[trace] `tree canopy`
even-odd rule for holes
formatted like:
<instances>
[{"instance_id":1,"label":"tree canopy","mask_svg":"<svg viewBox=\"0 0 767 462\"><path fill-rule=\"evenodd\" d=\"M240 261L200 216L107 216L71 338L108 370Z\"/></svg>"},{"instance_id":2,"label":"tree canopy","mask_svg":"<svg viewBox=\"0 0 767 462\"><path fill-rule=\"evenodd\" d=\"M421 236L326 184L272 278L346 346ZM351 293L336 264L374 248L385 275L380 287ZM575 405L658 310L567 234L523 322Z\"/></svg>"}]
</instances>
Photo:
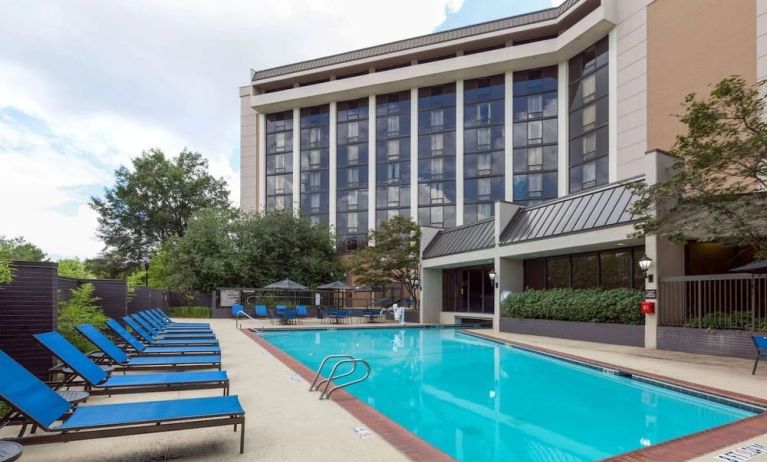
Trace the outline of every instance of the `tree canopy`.
<instances>
[{"instance_id":1,"label":"tree canopy","mask_svg":"<svg viewBox=\"0 0 767 462\"><path fill-rule=\"evenodd\" d=\"M136 267L145 257L149 257L163 241L184 235L190 218L198 211L204 209L224 209L229 207L229 193L225 180L213 177L208 171L208 162L201 154L184 150L177 157L169 159L160 149L152 149L132 160L132 169L122 166L115 171L115 186L104 189L104 198L92 197L90 205L99 214L97 235L104 241L108 262L117 263L110 266L112 270L121 266L125 268Z\"/></svg>"},{"instance_id":2,"label":"tree canopy","mask_svg":"<svg viewBox=\"0 0 767 462\"><path fill-rule=\"evenodd\" d=\"M403 284L414 299L417 300L417 290L415 290L415 280L419 278L420 248L421 231L417 224L408 217L397 215L381 223L377 230L370 232L369 238L376 244L351 253L348 266L349 271L357 277L357 282L361 284L376 285L393 282Z\"/></svg>"},{"instance_id":3,"label":"tree canopy","mask_svg":"<svg viewBox=\"0 0 767 462\"><path fill-rule=\"evenodd\" d=\"M257 213L240 213L224 210L208 210L199 212L192 218L185 234L170 241L167 247L167 278L170 288L185 291L209 291L217 287L262 287L276 280L290 278L309 287L329 281L341 273L333 245L333 235L326 225L314 224L306 217L294 215L290 210L270 210Z\"/></svg>"},{"instance_id":4,"label":"tree canopy","mask_svg":"<svg viewBox=\"0 0 767 462\"><path fill-rule=\"evenodd\" d=\"M0 260L13 260L36 261L43 261L47 259L45 252L35 245L27 241L22 237L8 238L0 234Z\"/></svg>"},{"instance_id":5,"label":"tree canopy","mask_svg":"<svg viewBox=\"0 0 767 462\"><path fill-rule=\"evenodd\" d=\"M85 263L77 258L71 259L62 259L58 261L57 270L59 276L81 279L93 279L98 278L96 274L87 269Z\"/></svg>"},{"instance_id":6,"label":"tree canopy","mask_svg":"<svg viewBox=\"0 0 767 462\"><path fill-rule=\"evenodd\" d=\"M653 185L638 183L635 187L640 196L633 207L633 212L641 217L635 226L637 237L654 234L678 243L693 239L752 249L758 258L767 258L767 146L767 122L765 118L765 80L750 87L741 77L730 77L719 82L706 99L698 99L695 94L688 95L684 102L684 112L679 119L687 126L687 133L677 136L675 144L668 153L674 160L671 178Z\"/></svg>"}]
</instances>

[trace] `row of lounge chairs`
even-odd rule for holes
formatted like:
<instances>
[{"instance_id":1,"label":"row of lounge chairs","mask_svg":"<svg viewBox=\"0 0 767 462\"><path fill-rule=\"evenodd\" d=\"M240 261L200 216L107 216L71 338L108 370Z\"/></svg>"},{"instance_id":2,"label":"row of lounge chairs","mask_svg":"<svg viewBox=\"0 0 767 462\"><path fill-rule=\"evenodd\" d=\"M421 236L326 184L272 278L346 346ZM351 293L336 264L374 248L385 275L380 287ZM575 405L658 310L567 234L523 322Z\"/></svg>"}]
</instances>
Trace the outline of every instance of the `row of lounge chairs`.
<instances>
[{"instance_id":1,"label":"row of lounge chairs","mask_svg":"<svg viewBox=\"0 0 767 462\"><path fill-rule=\"evenodd\" d=\"M91 324L79 325L75 328L101 351L96 355L86 355L57 332L40 333L33 336L60 361L72 379L66 382L67 387L80 386L90 394L136 393L196 389L222 389L222 396L114 404L78 405L69 401L27 370L4 352L0 350L0 398L12 407L8 422L23 423L21 431L13 440L27 444L58 442L229 425L240 426L240 453L244 452L244 436L245 414L237 396L230 396L228 372L221 370L220 346L208 323L175 323L157 308L124 317L123 321L132 329L133 334L112 318L106 323L120 343L115 342ZM24 435L27 422L42 429L46 433ZM129 374L115 374L117 370L133 372Z\"/></svg>"},{"instance_id":2,"label":"row of lounge chairs","mask_svg":"<svg viewBox=\"0 0 767 462\"><path fill-rule=\"evenodd\" d=\"M273 325L276 321L283 324L303 323L303 321L309 314L307 306L303 305L296 305L295 308L289 308L285 305L277 305L274 310L270 310L266 305L255 305L253 313L255 318L260 319L269 319ZM319 308L322 312L321 319L323 323L329 321L339 323L351 322L356 318L370 322L382 321L386 319L384 310L370 309L366 308L359 311L348 309L330 307L326 309ZM232 306L232 314L236 317L238 312L245 312L245 307L239 303Z\"/></svg>"}]
</instances>

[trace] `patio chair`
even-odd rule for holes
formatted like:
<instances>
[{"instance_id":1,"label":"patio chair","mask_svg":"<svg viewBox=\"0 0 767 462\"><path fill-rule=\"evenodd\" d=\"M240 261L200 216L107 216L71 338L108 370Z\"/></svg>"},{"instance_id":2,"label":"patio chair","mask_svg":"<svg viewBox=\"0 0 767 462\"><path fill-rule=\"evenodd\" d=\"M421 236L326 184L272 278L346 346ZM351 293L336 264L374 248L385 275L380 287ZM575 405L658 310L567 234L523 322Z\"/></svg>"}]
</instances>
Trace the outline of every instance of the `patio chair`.
<instances>
[{"instance_id":1,"label":"patio chair","mask_svg":"<svg viewBox=\"0 0 767 462\"><path fill-rule=\"evenodd\" d=\"M173 333L167 333L158 331L140 317L135 315L126 316L132 319L151 334L155 338L173 339L174 338L215 338L215 334L211 331L195 332L191 333L187 332Z\"/></svg>"},{"instance_id":2,"label":"patio chair","mask_svg":"<svg viewBox=\"0 0 767 462\"><path fill-rule=\"evenodd\" d=\"M95 363L56 331L33 335L39 342L85 381L87 390L92 394L107 394L170 391L197 389L222 388L224 396L229 394L229 379L225 371L179 372L121 375L113 376Z\"/></svg>"},{"instance_id":3,"label":"patio chair","mask_svg":"<svg viewBox=\"0 0 767 462\"><path fill-rule=\"evenodd\" d=\"M333 307L328 307L326 314L325 314L320 322L324 323L328 320L333 321L333 319L336 319L338 313L338 309Z\"/></svg>"},{"instance_id":4,"label":"patio chair","mask_svg":"<svg viewBox=\"0 0 767 462\"><path fill-rule=\"evenodd\" d=\"M150 316L147 311L142 311L135 314L142 318L146 323L160 333L212 333L210 326L183 326L163 325Z\"/></svg>"},{"instance_id":5,"label":"patio chair","mask_svg":"<svg viewBox=\"0 0 767 462\"><path fill-rule=\"evenodd\" d=\"M76 326L77 331L90 341L112 361L117 368L130 370L151 368L153 370L168 369L172 370L185 369L216 369L221 370L221 357L217 355L144 356L130 356L118 346L91 324L81 324Z\"/></svg>"},{"instance_id":6,"label":"patio chair","mask_svg":"<svg viewBox=\"0 0 767 462\"><path fill-rule=\"evenodd\" d=\"M96 405L74 405L68 402L4 352L0 350L0 368L3 372L3 378L0 382L0 398L46 432L10 439L25 444L50 443L109 437L231 425L236 429L240 424L240 453L244 452L244 437L245 413L237 396L211 397L131 403Z\"/></svg>"},{"instance_id":7,"label":"patio chair","mask_svg":"<svg viewBox=\"0 0 767 462\"><path fill-rule=\"evenodd\" d=\"M759 362L761 358L767 358L767 336L762 336L752 335L752 339L755 345L757 352L755 361L754 366L752 371L752 375L755 375L756 370Z\"/></svg>"},{"instance_id":8,"label":"patio chair","mask_svg":"<svg viewBox=\"0 0 767 462\"><path fill-rule=\"evenodd\" d=\"M220 347L216 346L147 346L134 337L129 331L113 319L107 319L106 323L108 327L124 341L126 345L132 348L137 355L154 355L171 354L175 355L194 354L220 354Z\"/></svg>"},{"instance_id":9,"label":"patio chair","mask_svg":"<svg viewBox=\"0 0 767 462\"><path fill-rule=\"evenodd\" d=\"M193 346L214 345L218 345L218 341L214 338L197 338L193 339L185 338L155 338L138 323L131 318L126 316L123 319L127 325L131 327L142 339L146 344L154 346Z\"/></svg>"},{"instance_id":10,"label":"patio chair","mask_svg":"<svg viewBox=\"0 0 767 462\"><path fill-rule=\"evenodd\" d=\"M285 310L284 315L284 319L287 324L296 323L298 320L297 312L296 309L289 309L289 308Z\"/></svg>"},{"instance_id":11,"label":"patio chair","mask_svg":"<svg viewBox=\"0 0 767 462\"><path fill-rule=\"evenodd\" d=\"M271 318L272 316L268 309L267 309L266 305L255 305L254 309L256 318Z\"/></svg>"},{"instance_id":12,"label":"patio chair","mask_svg":"<svg viewBox=\"0 0 767 462\"><path fill-rule=\"evenodd\" d=\"M348 319L349 310L345 309L338 309L336 315L337 322L340 323L342 322L346 323Z\"/></svg>"},{"instance_id":13,"label":"patio chair","mask_svg":"<svg viewBox=\"0 0 767 462\"><path fill-rule=\"evenodd\" d=\"M161 323L165 325L194 327L199 326L210 327L210 323L188 322L175 322L170 319L161 309L157 308L152 308L154 309L146 310L156 316Z\"/></svg>"},{"instance_id":14,"label":"patio chair","mask_svg":"<svg viewBox=\"0 0 767 462\"><path fill-rule=\"evenodd\" d=\"M303 320L308 317L308 310L306 306L304 305L297 305L296 308L296 315L299 322L303 323Z\"/></svg>"}]
</instances>

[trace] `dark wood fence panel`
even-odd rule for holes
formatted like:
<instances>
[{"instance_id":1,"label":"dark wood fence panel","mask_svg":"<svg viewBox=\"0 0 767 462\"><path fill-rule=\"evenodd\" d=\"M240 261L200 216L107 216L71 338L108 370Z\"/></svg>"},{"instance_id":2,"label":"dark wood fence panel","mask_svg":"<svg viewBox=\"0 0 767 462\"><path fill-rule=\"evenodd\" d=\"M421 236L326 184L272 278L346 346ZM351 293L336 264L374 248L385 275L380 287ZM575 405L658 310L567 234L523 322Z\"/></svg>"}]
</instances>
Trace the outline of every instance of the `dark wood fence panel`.
<instances>
[{"instance_id":1,"label":"dark wood fence panel","mask_svg":"<svg viewBox=\"0 0 767 462\"><path fill-rule=\"evenodd\" d=\"M53 365L52 355L33 338L33 334L55 330L57 314L57 287L56 264L47 262L14 262L14 279L9 285L0 285L0 348L37 376L46 379L48 369Z\"/></svg>"},{"instance_id":2,"label":"dark wood fence panel","mask_svg":"<svg viewBox=\"0 0 767 462\"><path fill-rule=\"evenodd\" d=\"M102 308L107 316L118 319L121 318L127 314L127 283L123 280L79 280L80 284L88 283L92 283L95 288L94 295L99 299L98 303Z\"/></svg>"},{"instance_id":3,"label":"dark wood fence panel","mask_svg":"<svg viewBox=\"0 0 767 462\"><path fill-rule=\"evenodd\" d=\"M143 287L134 287L134 293L132 297L128 302L128 313L134 313L152 307L167 309L171 307L182 306L211 306L211 294L201 293L196 293L190 296L186 296L178 292L165 289L158 289Z\"/></svg>"}]
</instances>

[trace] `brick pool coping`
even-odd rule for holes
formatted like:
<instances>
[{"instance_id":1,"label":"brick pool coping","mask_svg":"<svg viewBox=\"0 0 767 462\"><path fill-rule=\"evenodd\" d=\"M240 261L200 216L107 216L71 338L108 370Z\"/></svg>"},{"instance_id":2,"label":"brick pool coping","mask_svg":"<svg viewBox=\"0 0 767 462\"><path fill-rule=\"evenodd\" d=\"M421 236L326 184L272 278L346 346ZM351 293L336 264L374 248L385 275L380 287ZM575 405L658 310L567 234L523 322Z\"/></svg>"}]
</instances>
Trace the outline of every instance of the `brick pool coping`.
<instances>
[{"instance_id":1,"label":"brick pool coping","mask_svg":"<svg viewBox=\"0 0 767 462\"><path fill-rule=\"evenodd\" d=\"M412 460L416 462L454 462L454 459L389 418L347 392L346 390L341 389L334 392L332 400L363 423L375 433ZM309 383L313 380L315 372L297 361L289 355L248 329L241 329L242 332Z\"/></svg>"},{"instance_id":2,"label":"brick pool coping","mask_svg":"<svg viewBox=\"0 0 767 462\"><path fill-rule=\"evenodd\" d=\"M722 426L684 436L651 446L604 459L611 462L666 462L687 461L693 458L703 456L717 450L743 442L748 439L758 437L767 433L767 411L761 414ZM666 384L749 404L758 407L767 408L767 400L751 396L694 383L612 364L575 355L511 340L476 331L461 331L468 334L496 342L510 345L581 363L611 369L637 377L662 382Z\"/></svg>"},{"instance_id":3,"label":"brick pool coping","mask_svg":"<svg viewBox=\"0 0 767 462\"><path fill-rule=\"evenodd\" d=\"M767 433L767 412L722 426L684 436L651 446L604 459L610 462L683 462ZM342 389L335 392L335 401L389 443L414 461L453 461L454 459ZM475 330L471 331L461 330L466 334L544 354L588 365L610 369L636 377L664 383L672 387L679 387L744 403L758 407L767 408L767 400L751 396L676 379L666 376L642 371L507 339L498 337ZM314 372L248 329L240 330L308 382L314 378Z\"/></svg>"}]
</instances>

